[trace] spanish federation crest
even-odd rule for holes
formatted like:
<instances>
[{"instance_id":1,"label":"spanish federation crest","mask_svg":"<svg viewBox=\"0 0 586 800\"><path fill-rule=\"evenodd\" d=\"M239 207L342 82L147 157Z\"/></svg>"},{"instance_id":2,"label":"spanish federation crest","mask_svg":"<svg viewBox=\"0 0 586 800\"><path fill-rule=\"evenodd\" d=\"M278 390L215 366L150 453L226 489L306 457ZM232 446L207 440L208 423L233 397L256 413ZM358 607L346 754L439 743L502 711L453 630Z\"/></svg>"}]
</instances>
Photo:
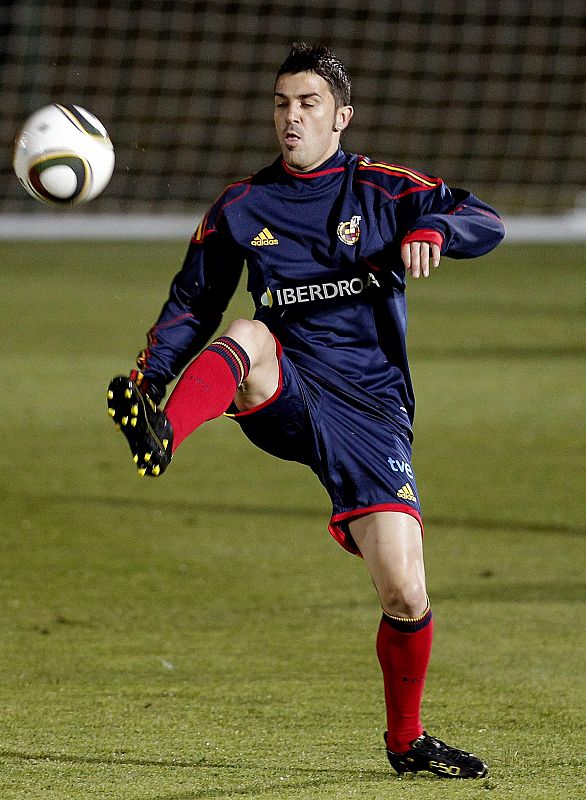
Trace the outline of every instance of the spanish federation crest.
<instances>
[{"instance_id":1,"label":"spanish federation crest","mask_svg":"<svg viewBox=\"0 0 586 800\"><path fill-rule=\"evenodd\" d=\"M356 215L352 217L350 221L340 222L337 229L337 235L341 242L347 245L352 246L356 244L360 235L360 226L361 216Z\"/></svg>"}]
</instances>

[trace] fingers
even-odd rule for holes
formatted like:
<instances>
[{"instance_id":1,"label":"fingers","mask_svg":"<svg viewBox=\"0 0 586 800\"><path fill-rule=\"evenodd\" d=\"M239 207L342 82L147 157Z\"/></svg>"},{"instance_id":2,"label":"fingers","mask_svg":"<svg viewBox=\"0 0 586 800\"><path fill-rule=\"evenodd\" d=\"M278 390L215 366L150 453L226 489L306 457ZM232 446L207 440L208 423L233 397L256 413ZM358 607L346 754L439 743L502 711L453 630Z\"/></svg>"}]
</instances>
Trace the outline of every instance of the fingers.
<instances>
[{"instance_id":1,"label":"fingers","mask_svg":"<svg viewBox=\"0 0 586 800\"><path fill-rule=\"evenodd\" d=\"M435 244L431 244L432 262L433 267L435 268L439 267L441 256L441 251L439 245Z\"/></svg>"},{"instance_id":2,"label":"fingers","mask_svg":"<svg viewBox=\"0 0 586 800\"><path fill-rule=\"evenodd\" d=\"M440 247L436 244L413 241L402 246L401 253L403 262L407 271L411 273L414 278L425 277L429 277L431 265L435 268L439 266L441 255Z\"/></svg>"},{"instance_id":3,"label":"fingers","mask_svg":"<svg viewBox=\"0 0 586 800\"><path fill-rule=\"evenodd\" d=\"M411 244L404 244L401 249L401 255L403 263L407 272L411 270Z\"/></svg>"}]
</instances>

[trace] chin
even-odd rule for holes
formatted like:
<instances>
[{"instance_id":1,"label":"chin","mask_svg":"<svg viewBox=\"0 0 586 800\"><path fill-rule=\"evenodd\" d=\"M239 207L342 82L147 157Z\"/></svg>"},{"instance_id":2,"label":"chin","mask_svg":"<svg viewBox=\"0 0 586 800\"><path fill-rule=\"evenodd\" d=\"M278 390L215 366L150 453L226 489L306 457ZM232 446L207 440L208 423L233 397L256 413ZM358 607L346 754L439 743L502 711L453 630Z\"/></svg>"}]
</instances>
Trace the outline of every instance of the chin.
<instances>
[{"instance_id":1,"label":"chin","mask_svg":"<svg viewBox=\"0 0 586 800\"><path fill-rule=\"evenodd\" d=\"M288 167L294 170L299 171L303 171L307 169L307 166L303 160L299 156L292 152L286 151L283 155L284 160Z\"/></svg>"}]
</instances>

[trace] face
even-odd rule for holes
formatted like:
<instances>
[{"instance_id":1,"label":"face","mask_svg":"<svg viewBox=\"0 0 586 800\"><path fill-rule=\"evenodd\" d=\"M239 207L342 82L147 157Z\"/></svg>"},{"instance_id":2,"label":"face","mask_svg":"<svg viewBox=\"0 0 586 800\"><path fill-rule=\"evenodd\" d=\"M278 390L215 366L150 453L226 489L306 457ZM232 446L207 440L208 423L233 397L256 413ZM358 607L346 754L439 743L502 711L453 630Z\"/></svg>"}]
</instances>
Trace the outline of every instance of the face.
<instances>
[{"instance_id":1,"label":"face","mask_svg":"<svg viewBox=\"0 0 586 800\"><path fill-rule=\"evenodd\" d=\"M294 170L304 172L315 169L337 151L341 132L348 124L352 115L352 106L347 106L336 109L334 98L326 81L320 76L312 72L302 72L293 74L283 74L278 78L275 88L275 98L274 119L277 135L285 163Z\"/></svg>"}]
</instances>

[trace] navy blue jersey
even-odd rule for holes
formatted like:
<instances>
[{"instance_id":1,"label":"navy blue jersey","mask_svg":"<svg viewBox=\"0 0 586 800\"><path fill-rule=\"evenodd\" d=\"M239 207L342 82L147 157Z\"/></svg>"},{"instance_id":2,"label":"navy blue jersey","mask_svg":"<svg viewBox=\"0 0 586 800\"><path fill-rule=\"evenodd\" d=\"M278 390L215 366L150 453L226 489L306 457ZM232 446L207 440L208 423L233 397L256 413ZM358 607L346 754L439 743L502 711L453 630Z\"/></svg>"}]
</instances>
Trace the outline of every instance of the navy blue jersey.
<instances>
[{"instance_id":1,"label":"navy blue jersey","mask_svg":"<svg viewBox=\"0 0 586 800\"><path fill-rule=\"evenodd\" d=\"M457 259L479 256L497 246L505 232L496 212L467 191L448 188L443 181L408 168L379 162L340 150L313 172L299 173L291 171L281 158L253 176L228 187L205 215L192 239L182 269L173 280L169 298L149 336L149 345L139 361L146 378L160 391L197 354L217 328L246 263L248 271L248 289L254 301L256 319L263 321L279 340L285 353L298 369L331 386L373 415L390 417L409 431L415 410L406 350L405 270L400 255L401 242L413 238L440 243L442 253Z\"/></svg>"}]
</instances>

